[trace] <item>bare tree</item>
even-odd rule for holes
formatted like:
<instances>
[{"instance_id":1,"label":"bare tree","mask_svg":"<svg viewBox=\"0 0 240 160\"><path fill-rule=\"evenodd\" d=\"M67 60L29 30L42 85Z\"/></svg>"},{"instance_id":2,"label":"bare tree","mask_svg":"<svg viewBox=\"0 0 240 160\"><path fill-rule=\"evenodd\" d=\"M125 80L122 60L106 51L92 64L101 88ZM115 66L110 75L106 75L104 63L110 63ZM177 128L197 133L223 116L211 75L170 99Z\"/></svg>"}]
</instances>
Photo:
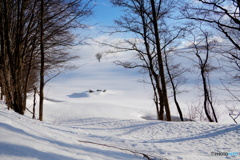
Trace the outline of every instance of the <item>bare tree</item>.
<instances>
[{"instance_id":1,"label":"bare tree","mask_svg":"<svg viewBox=\"0 0 240 160\"><path fill-rule=\"evenodd\" d=\"M183 75L184 73L188 71L188 70L181 67L180 63L176 64L171 63L170 56L168 54L170 53L165 53L165 56L164 56L166 68L167 74L168 76L167 83L170 84L170 85L172 89L172 93L173 99L178 111L179 115L181 121L184 121L184 119L182 111L180 105L178 101L177 95L179 94L179 87L185 83L186 82L186 78Z\"/></svg>"},{"instance_id":2,"label":"bare tree","mask_svg":"<svg viewBox=\"0 0 240 160\"><path fill-rule=\"evenodd\" d=\"M181 43L174 43L175 40L181 38L179 37L183 37L185 32L185 29L182 29L178 28L178 32L174 35L170 32L172 31L165 27L164 32L161 33L163 41L163 46L168 46L167 48L163 48L163 55L164 63L166 70L166 82L168 85L172 90L172 94L171 95L172 97L180 117L181 121L184 121L183 114L180 105L178 101L177 95L181 93L179 88L186 82L186 78L184 77L184 73L185 73L189 70L184 68L183 68L179 62L178 61L176 62L177 53L176 51L180 44Z\"/></svg>"},{"instance_id":3,"label":"bare tree","mask_svg":"<svg viewBox=\"0 0 240 160\"><path fill-rule=\"evenodd\" d=\"M157 53L158 57L158 63L159 71L162 87L162 100L165 107L167 121L171 121L171 115L168 100L167 87L165 79L165 71L163 61L163 57L160 42L159 32L158 23L158 19L159 13L156 13L156 9L154 0L151 0L152 14L152 22L153 24L156 48ZM159 1L159 6L163 5L161 3L163 2Z\"/></svg>"},{"instance_id":4,"label":"bare tree","mask_svg":"<svg viewBox=\"0 0 240 160\"><path fill-rule=\"evenodd\" d=\"M132 52L136 54L139 59L129 62L116 61L116 63L123 66L127 68L134 68L138 67L147 72L149 76L153 90L154 95L153 99L155 103L157 114L159 120L166 120L171 121L171 117L170 108L168 101L167 85L165 79L167 75L166 68L164 58L164 51L168 50L170 45L176 40L179 35L180 38L180 29L176 29L171 33L176 36L169 36L168 40L164 42L163 34L167 29L169 27L165 21L167 16L172 10L174 6L174 2L166 1L137 0L125 1L126 0L118 1L113 1L113 3L125 9L125 15L121 17L121 19L115 21L117 26L114 28L114 32L120 33L124 32L132 33L133 38L122 41L115 44L107 44L114 48L114 51L110 51L110 53L115 52Z\"/></svg>"},{"instance_id":5,"label":"bare tree","mask_svg":"<svg viewBox=\"0 0 240 160\"><path fill-rule=\"evenodd\" d=\"M235 75L231 77L231 79L236 78L239 73L240 69L240 32L240 1L238 0L198 0L191 3L188 2L179 4L180 8L182 8L182 12L183 18L196 21L207 25L213 28L213 31L224 39L224 42L222 43L221 52L224 56L228 58L232 67L235 71Z\"/></svg>"},{"instance_id":6,"label":"bare tree","mask_svg":"<svg viewBox=\"0 0 240 160\"><path fill-rule=\"evenodd\" d=\"M190 31L193 38L194 39L190 41L192 44L191 48L194 50L194 53L197 59L197 61L194 60L198 66L200 73L202 81L203 88L204 102L203 104L204 108L205 114L207 117L208 121L213 122L218 122L217 118L213 104L212 96L212 92L211 88L209 74L214 70L217 68L210 64L210 53L216 43L214 40L210 40L210 34L206 31L204 31L201 27L196 31L201 33L202 34L197 34L192 31Z\"/></svg>"},{"instance_id":7,"label":"bare tree","mask_svg":"<svg viewBox=\"0 0 240 160\"><path fill-rule=\"evenodd\" d=\"M95 55L98 61L100 62L103 55L102 53L98 53Z\"/></svg>"},{"instance_id":8,"label":"bare tree","mask_svg":"<svg viewBox=\"0 0 240 160\"><path fill-rule=\"evenodd\" d=\"M219 1L213 0L199 0L192 3L184 3L182 7L184 8L182 12L185 18L201 21L205 22L209 24L225 35L228 40L239 50L240 50L240 44L239 46L240 37L239 39L240 32L239 34L240 26L240 4L239 0L223 0ZM235 57L237 55L230 55L238 59L239 59L239 56Z\"/></svg>"},{"instance_id":9,"label":"bare tree","mask_svg":"<svg viewBox=\"0 0 240 160\"><path fill-rule=\"evenodd\" d=\"M82 1L84 0L67 0L69 1L61 0L51 0L45 2L42 0L41 7L41 16L40 26L41 30L40 49L40 59L41 65L40 72L40 101L39 108L40 110L39 115L39 119L42 120L43 118L43 104L44 96L43 92L45 83L52 79L44 80L44 76L46 76L45 70L51 70L55 68L54 66L63 64L67 61L72 59L76 57L70 57L65 55L68 55L63 49L73 45L74 39L75 36L70 32L70 29L75 28L82 29L86 27L81 22L82 18L85 18L91 14L91 9L90 4L93 0ZM56 55L59 57L56 60ZM55 74L58 75L59 73Z\"/></svg>"},{"instance_id":10,"label":"bare tree","mask_svg":"<svg viewBox=\"0 0 240 160\"><path fill-rule=\"evenodd\" d=\"M224 56L222 58L224 62L222 66L226 74L222 81L225 91L229 91L230 95L236 100L238 99L240 74L240 0L198 0L191 2L187 1L179 3L179 8L181 8L182 18L187 19L191 21L198 22L212 28L212 32L217 36L222 39L222 43L219 44L219 48L218 52Z\"/></svg>"}]
</instances>

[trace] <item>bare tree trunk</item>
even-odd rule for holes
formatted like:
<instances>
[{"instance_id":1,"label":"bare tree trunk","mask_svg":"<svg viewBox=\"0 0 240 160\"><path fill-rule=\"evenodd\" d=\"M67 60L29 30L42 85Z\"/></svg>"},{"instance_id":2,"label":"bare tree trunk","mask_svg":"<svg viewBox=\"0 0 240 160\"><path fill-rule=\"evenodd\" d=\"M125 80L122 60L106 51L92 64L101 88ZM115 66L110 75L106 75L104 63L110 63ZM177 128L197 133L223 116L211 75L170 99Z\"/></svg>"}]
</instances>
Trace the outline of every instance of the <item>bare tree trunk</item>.
<instances>
[{"instance_id":1,"label":"bare tree trunk","mask_svg":"<svg viewBox=\"0 0 240 160\"><path fill-rule=\"evenodd\" d=\"M39 120L42 121L43 121L43 108L44 94L44 90L43 92L44 88L44 59L45 61L44 54L44 30L43 26L44 22L44 0L41 0L41 21L40 26L41 32L40 43L41 57L41 61L40 78L40 94L39 111Z\"/></svg>"},{"instance_id":2,"label":"bare tree trunk","mask_svg":"<svg viewBox=\"0 0 240 160\"><path fill-rule=\"evenodd\" d=\"M3 54L4 52L5 58L7 54L9 58L10 54L10 43L8 29L9 28L8 23L8 12L7 1L5 0L3 2L3 7L4 9L3 14L3 18L2 18L4 21L4 28L2 28L2 32L4 37L5 42L6 43L2 45L4 45L4 50L2 54ZM12 100L10 104L10 102L11 98L9 97L7 97L8 110L10 108L12 108ZM6 47L6 51L5 49ZM4 72L5 74L5 71Z\"/></svg>"},{"instance_id":3,"label":"bare tree trunk","mask_svg":"<svg viewBox=\"0 0 240 160\"><path fill-rule=\"evenodd\" d=\"M18 105L19 113L24 115L25 107L23 103L24 102L23 97L24 92L23 89L23 79L22 81L23 75L23 37L23 20L25 8L24 1L22 0L18 0L18 6L17 31L16 43L15 56L15 71L16 77L15 75L16 81L16 86L15 88L17 96L16 97L16 104Z\"/></svg>"},{"instance_id":4,"label":"bare tree trunk","mask_svg":"<svg viewBox=\"0 0 240 160\"><path fill-rule=\"evenodd\" d=\"M24 10L23 5L23 1L20 0L15 4L16 8L16 13L14 19L17 22L13 23L13 19L12 15L13 9L11 6L12 2L7 1L9 0L4 0L1 5L2 9L1 22L2 22L1 27L1 40L4 36L4 39L2 43L1 42L2 48L1 47L2 53L2 58L4 58L4 63L2 63L4 67L3 71L4 79L7 91L5 90L7 92L6 97L7 103L9 108L13 108L17 113L24 114L23 98L22 93L23 95L22 86L22 76L23 78L22 71L23 67L22 46L23 24L24 23L22 23ZM14 28L16 30L11 30Z\"/></svg>"},{"instance_id":5,"label":"bare tree trunk","mask_svg":"<svg viewBox=\"0 0 240 160\"><path fill-rule=\"evenodd\" d=\"M207 82L207 73L209 73L212 69L212 68L209 64L209 59L210 47L209 36L207 32L204 32L200 27L200 29L204 36L205 40L205 48L206 52L205 59L201 58L199 51L199 49L197 45L196 44L192 44L194 45L196 50L195 54L197 57L199 61L199 67L201 72L201 76L203 85L204 93L204 110L207 117L209 121L210 122L214 122L214 121L211 116L209 106L210 105L212 112L213 115L216 123L217 121L218 123L214 108L212 104L211 95L210 86L209 88L207 87L211 85L210 84L210 82Z\"/></svg>"},{"instance_id":6,"label":"bare tree trunk","mask_svg":"<svg viewBox=\"0 0 240 160\"><path fill-rule=\"evenodd\" d=\"M206 79L204 74L204 70L202 68L201 71L201 75L203 83L204 93L204 110L207 117L209 121L209 122L213 122L213 121L209 113L209 110L207 105L208 99L208 92Z\"/></svg>"},{"instance_id":7,"label":"bare tree trunk","mask_svg":"<svg viewBox=\"0 0 240 160\"><path fill-rule=\"evenodd\" d=\"M33 119L37 118L35 116L35 111L36 101L36 97L37 89L34 85L34 92L33 105L33 114L32 119Z\"/></svg>"},{"instance_id":8,"label":"bare tree trunk","mask_svg":"<svg viewBox=\"0 0 240 160\"><path fill-rule=\"evenodd\" d=\"M167 121L171 121L171 115L168 100L167 89L166 85L164 69L162 55L160 44L159 32L158 28L157 17L156 13L155 4L154 0L151 0L151 2L153 18L154 31L155 35L156 45L158 57L158 62L160 74L160 78L162 87L163 103L165 108L166 114L166 119Z\"/></svg>"},{"instance_id":9,"label":"bare tree trunk","mask_svg":"<svg viewBox=\"0 0 240 160\"><path fill-rule=\"evenodd\" d=\"M2 12L0 7L0 40L1 44L0 45L1 45L0 56L0 89L1 87L0 92L1 92L0 95L0 100L3 100L3 83L4 79L2 71L3 73L4 71L3 72L4 68L4 56L3 58L4 52L4 41L2 22L3 24L2 19Z\"/></svg>"},{"instance_id":10,"label":"bare tree trunk","mask_svg":"<svg viewBox=\"0 0 240 160\"><path fill-rule=\"evenodd\" d=\"M1 44L0 51L0 93L1 91L0 96L0 100L4 99L3 98L3 78L2 74L4 73L2 73L4 68L3 67L4 60L3 59L4 45L3 41L4 42L2 30L3 30L2 23L3 23L2 20L2 10L0 7L0 43L1 41L0 46ZM0 5L2 5L1 2Z\"/></svg>"},{"instance_id":11,"label":"bare tree trunk","mask_svg":"<svg viewBox=\"0 0 240 160\"><path fill-rule=\"evenodd\" d=\"M17 83L15 70L16 68L14 59L12 52L10 36L9 30L10 26L9 19L8 14L9 16L9 9L8 2L7 0L3 0L3 4L4 12L3 16L4 18L4 35L6 51L5 53L6 53L7 58L10 68L9 70L11 77L12 80L11 91L9 87L9 91L7 99L8 108L12 108L13 109L17 112L19 113L19 107L17 103L18 103L16 99L17 98L16 83Z\"/></svg>"},{"instance_id":12,"label":"bare tree trunk","mask_svg":"<svg viewBox=\"0 0 240 160\"><path fill-rule=\"evenodd\" d=\"M166 68L170 81L171 85L172 85L174 100L176 106L179 114L180 119L182 120L180 121L184 121L183 116L180 105L179 104L177 99L177 95L176 86L175 86L173 78L171 73L170 72L169 66L168 64L167 55L165 55L165 60Z\"/></svg>"},{"instance_id":13,"label":"bare tree trunk","mask_svg":"<svg viewBox=\"0 0 240 160\"><path fill-rule=\"evenodd\" d=\"M160 100L159 95L157 90L158 90L154 82L154 78L155 79L152 72L151 71L147 71L149 72L149 75L153 89L154 93L154 97L153 101L154 100L157 113L157 119L159 120L163 120L164 117L163 112L163 111L160 112L161 109L163 110L160 105L160 101L158 100Z\"/></svg>"},{"instance_id":14,"label":"bare tree trunk","mask_svg":"<svg viewBox=\"0 0 240 160\"><path fill-rule=\"evenodd\" d=\"M147 57L148 59L146 63L149 66L147 67L149 74L150 78L154 93L154 100L156 108L158 119L159 120L164 120L164 106L162 102L162 90L159 81L159 77L155 71L154 69L153 58L151 55L150 49L148 41L148 34L146 20L144 14L144 2L141 7L141 15L140 13L142 20L143 34L144 44L146 49Z\"/></svg>"},{"instance_id":15,"label":"bare tree trunk","mask_svg":"<svg viewBox=\"0 0 240 160\"><path fill-rule=\"evenodd\" d=\"M208 91L207 83L208 83L204 74L204 72L202 68L201 74L203 83L204 91L204 107L205 113L207 117L210 122L214 122L214 121L211 117L209 112L210 112L208 104L210 105L215 121L216 122L218 122L215 112L212 102L211 98L210 98L211 96L209 95L210 93L209 89Z\"/></svg>"}]
</instances>

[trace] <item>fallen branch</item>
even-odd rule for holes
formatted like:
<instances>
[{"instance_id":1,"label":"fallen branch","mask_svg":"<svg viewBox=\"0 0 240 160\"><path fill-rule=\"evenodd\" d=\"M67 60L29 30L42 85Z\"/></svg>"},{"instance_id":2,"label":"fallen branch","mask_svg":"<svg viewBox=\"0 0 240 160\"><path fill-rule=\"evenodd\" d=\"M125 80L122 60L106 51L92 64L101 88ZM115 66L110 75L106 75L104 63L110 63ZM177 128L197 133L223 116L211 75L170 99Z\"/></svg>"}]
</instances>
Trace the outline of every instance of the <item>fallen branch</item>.
<instances>
[{"instance_id":1,"label":"fallen branch","mask_svg":"<svg viewBox=\"0 0 240 160\"><path fill-rule=\"evenodd\" d=\"M134 151L127 149L122 148L114 146L112 146L104 144L97 143L89 141L84 141L78 140L78 142L91 144L103 146L110 148L112 148L124 151L130 152L134 154L141 155L148 160L154 160L155 158L155 157L147 155L146 154L135 151ZM161 160L168 160L166 159L158 159Z\"/></svg>"}]
</instances>

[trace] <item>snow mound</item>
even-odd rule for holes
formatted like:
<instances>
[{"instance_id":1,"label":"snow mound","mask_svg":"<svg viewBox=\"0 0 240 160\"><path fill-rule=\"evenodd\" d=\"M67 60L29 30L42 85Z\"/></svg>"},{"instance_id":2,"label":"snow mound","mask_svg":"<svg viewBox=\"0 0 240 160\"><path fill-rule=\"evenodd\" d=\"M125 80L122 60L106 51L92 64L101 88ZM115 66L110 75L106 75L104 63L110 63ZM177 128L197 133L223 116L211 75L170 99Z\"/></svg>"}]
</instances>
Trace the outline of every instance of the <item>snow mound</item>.
<instances>
[{"instance_id":1,"label":"snow mound","mask_svg":"<svg viewBox=\"0 0 240 160\"><path fill-rule=\"evenodd\" d=\"M82 92L80 93L74 93L70 95L67 96L70 98L79 98L90 97L90 94L87 92Z\"/></svg>"},{"instance_id":2,"label":"snow mound","mask_svg":"<svg viewBox=\"0 0 240 160\"><path fill-rule=\"evenodd\" d=\"M78 93L74 93L70 95L66 95L70 98L83 98L97 96L101 95L105 95L109 94L105 91L107 90L90 90L86 91Z\"/></svg>"}]
</instances>

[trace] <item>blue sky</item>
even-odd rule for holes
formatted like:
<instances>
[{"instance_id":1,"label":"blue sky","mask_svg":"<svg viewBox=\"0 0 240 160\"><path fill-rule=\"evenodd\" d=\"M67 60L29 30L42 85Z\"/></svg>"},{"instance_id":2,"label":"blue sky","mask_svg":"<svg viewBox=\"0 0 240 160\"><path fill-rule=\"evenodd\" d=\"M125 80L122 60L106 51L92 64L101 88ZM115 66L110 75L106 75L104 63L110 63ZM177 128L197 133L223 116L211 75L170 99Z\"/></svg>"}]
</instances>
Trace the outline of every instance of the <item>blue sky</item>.
<instances>
[{"instance_id":1,"label":"blue sky","mask_svg":"<svg viewBox=\"0 0 240 160\"><path fill-rule=\"evenodd\" d=\"M116 7L112 7L114 6L108 1L110 0L96 0L96 5L93 11L94 11L92 18L91 18L93 23L97 23L98 26L106 26L113 25L114 19L116 19L121 16L122 13L120 8Z\"/></svg>"}]
</instances>

